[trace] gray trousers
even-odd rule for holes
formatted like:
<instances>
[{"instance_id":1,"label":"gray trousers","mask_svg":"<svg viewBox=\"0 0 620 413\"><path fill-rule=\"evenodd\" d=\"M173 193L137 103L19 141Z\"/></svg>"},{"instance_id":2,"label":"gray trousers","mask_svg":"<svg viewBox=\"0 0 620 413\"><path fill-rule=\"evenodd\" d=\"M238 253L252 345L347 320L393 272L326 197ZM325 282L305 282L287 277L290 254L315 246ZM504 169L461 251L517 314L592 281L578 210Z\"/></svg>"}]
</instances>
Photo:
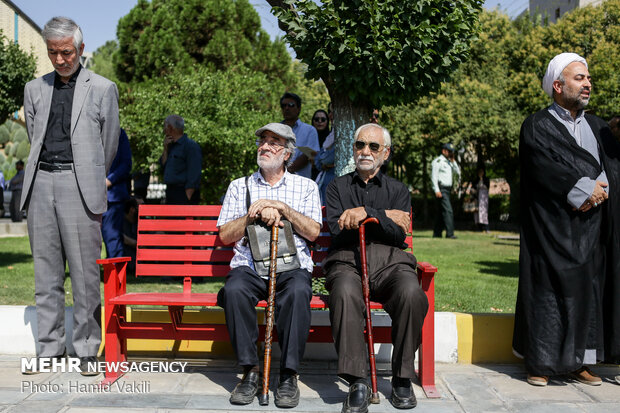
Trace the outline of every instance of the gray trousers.
<instances>
[{"instance_id":1,"label":"gray trousers","mask_svg":"<svg viewBox=\"0 0 620 413\"><path fill-rule=\"evenodd\" d=\"M421 342L421 331L428 308L428 300L418 282L413 255L388 246L373 244L369 244L367 251L371 300L381 302L392 320L392 375L398 377L415 378L415 353ZM329 256L333 261L329 263L326 278L326 286L329 292L329 306L331 326L338 357L338 374L344 376L348 375L365 378L368 370L368 353L364 335L365 323L365 306L359 269L359 254L355 251L355 261L357 265L353 265L353 253L349 251L341 251ZM344 262L349 257L350 263Z\"/></svg>"},{"instance_id":2,"label":"gray trousers","mask_svg":"<svg viewBox=\"0 0 620 413\"><path fill-rule=\"evenodd\" d=\"M101 214L93 214L89 212L82 200L75 174L72 170L53 172L37 170L28 206L27 224L34 263L38 343L37 356L42 357L51 357L65 353L65 263L68 262L73 293L73 346L77 357L96 356L101 342L101 321L100 272L96 261L101 255Z\"/></svg>"}]
</instances>

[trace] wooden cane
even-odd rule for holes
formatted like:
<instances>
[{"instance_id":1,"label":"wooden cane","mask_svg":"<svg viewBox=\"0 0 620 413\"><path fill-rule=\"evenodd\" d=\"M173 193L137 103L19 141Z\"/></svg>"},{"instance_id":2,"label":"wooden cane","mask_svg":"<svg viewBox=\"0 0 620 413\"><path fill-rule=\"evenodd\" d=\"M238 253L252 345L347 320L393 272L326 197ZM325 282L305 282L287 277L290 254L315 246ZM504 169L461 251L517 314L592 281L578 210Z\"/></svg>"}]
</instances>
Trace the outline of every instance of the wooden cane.
<instances>
[{"instance_id":1,"label":"wooden cane","mask_svg":"<svg viewBox=\"0 0 620 413\"><path fill-rule=\"evenodd\" d=\"M366 334L368 347L372 393L370 402L377 405L380 401L377 386L377 380L376 365L374 349L374 341L373 337L371 316L369 294L369 278L368 274L366 250L365 229L365 225L368 223L379 223L378 218L367 218L359 225L360 256L362 271L362 283L365 306L366 310L365 314L366 318Z\"/></svg>"},{"instance_id":2,"label":"wooden cane","mask_svg":"<svg viewBox=\"0 0 620 413\"><path fill-rule=\"evenodd\" d=\"M264 345L264 364L262 386L262 392L258 397L259 405L265 406L269 404L269 384L270 378L271 352L274 318L275 291L276 289L276 277L277 255L279 229L277 225L273 225L271 232L270 266L269 277L268 299L266 325Z\"/></svg>"}]
</instances>

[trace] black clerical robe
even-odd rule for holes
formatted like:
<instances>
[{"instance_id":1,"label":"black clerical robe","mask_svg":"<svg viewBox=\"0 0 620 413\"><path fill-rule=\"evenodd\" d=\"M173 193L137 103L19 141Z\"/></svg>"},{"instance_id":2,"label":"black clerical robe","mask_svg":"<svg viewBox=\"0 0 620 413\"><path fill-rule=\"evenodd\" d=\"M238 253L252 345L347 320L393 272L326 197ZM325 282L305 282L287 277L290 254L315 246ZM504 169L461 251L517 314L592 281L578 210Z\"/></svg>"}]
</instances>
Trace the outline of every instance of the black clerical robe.
<instances>
[{"instance_id":1,"label":"black clerical robe","mask_svg":"<svg viewBox=\"0 0 620 413\"><path fill-rule=\"evenodd\" d=\"M581 177L596 179L605 167L613 195L618 189L618 180L603 149L602 134L606 137L609 131L605 122L594 116L586 114L585 118L598 141L601 164L588 152L579 146L565 127L545 109L527 118L521 127L520 142L521 189L521 227L519 287L516 308L513 347L518 354L523 355L528 373L540 375L562 374L576 370L583 365L585 349L596 349L596 360L604 359L603 298L610 241L614 235L610 224L611 200L586 212L576 211L567 201L567 195Z\"/></svg>"}]
</instances>

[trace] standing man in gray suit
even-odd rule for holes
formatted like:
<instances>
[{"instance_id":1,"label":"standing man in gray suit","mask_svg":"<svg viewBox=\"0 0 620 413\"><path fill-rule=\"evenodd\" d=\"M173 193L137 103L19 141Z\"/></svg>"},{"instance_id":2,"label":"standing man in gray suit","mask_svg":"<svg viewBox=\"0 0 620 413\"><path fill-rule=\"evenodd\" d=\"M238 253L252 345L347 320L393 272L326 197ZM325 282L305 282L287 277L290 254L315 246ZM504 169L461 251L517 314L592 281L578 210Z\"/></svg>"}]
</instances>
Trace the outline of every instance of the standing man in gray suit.
<instances>
[{"instance_id":1,"label":"standing man in gray suit","mask_svg":"<svg viewBox=\"0 0 620 413\"><path fill-rule=\"evenodd\" d=\"M101 325L100 274L96 259L101 258L101 219L107 207L106 192L106 173L114 159L120 133L117 89L114 83L80 66L80 58L84 49L82 30L73 20L63 17L54 17L45 25L42 34L47 45L48 57L56 70L28 83L25 87L24 106L27 130L31 148L26 169L20 207L28 210L28 230L34 262L38 344L37 353L38 358L60 358L66 353L64 320L65 304L65 263L68 262L73 292L73 345L83 375L98 374L86 370L89 363L95 362L101 339Z\"/></svg>"}]
</instances>

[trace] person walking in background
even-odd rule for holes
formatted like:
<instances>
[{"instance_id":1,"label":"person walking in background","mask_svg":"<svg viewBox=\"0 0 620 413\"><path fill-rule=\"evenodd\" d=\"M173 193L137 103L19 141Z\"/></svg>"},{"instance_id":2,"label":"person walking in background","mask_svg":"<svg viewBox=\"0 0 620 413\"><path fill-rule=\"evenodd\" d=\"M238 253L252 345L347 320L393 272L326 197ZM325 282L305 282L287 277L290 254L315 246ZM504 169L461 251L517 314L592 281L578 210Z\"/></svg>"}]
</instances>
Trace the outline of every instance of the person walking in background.
<instances>
[{"instance_id":1,"label":"person walking in background","mask_svg":"<svg viewBox=\"0 0 620 413\"><path fill-rule=\"evenodd\" d=\"M281 97L280 102L283 118L282 123L291 127L296 137L296 149L291 162L287 168L288 172L297 174L311 179L312 169L312 164L309 159L315 156L320 149L317 130L313 127L299 120L302 102L300 97L293 93L287 92Z\"/></svg>"},{"instance_id":2,"label":"person walking in background","mask_svg":"<svg viewBox=\"0 0 620 413\"><path fill-rule=\"evenodd\" d=\"M107 257L110 258L124 256L123 237L124 206L129 197L129 184L131 176L130 173L132 165L131 152L130 144L125 130L121 128L118 144L118 149L115 157L106 179L108 210L103 214L102 223L102 234L106 249Z\"/></svg>"},{"instance_id":3,"label":"person walking in background","mask_svg":"<svg viewBox=\"0 0 620 413\"><path fill-rule=\"evenodd\" d=\"M567 374L574 380L587 385L600 385L603 380L586 366L618 354L618 347L604 345L603 336L614 332L604 332L604 317L618 315L618 294L606 301L603 295L611 292L604 288L606 267L618 269L618 262L606 261L609 240L618 240L617 225L619 182L617 164L602 150L612 138L608 125L601 118L583 112L591 97L592 84L586 59L574 53L561 53L551 60L542 81L543 90L554 101L550 106L528 117L521 127L519 152L521 177L521 216L519 279L513 340L513 352L524 359L528 383L535 386L546 386L550 376ZM616 292L618 275L607 271L608 277L616 279Z\"/></svg>"},{"instance_id":4,"label":"person walking in background","mask_svg":"<svg viewBox=\"0 0 620 413\"><path fill-rule=\"evenodd\" d=\"M101 342L101 319L100 270L96 260L101 257L101 227L102 215L106 210L106 175L116 154L120 132L117 88L114 83L82 67L79 61L84 49L82 30L73 20L63 17L53 17L45 26L42 33L54 71L27 83L24 92L24 114L31 147L25 174L20 206L27 209L28 230L34 263L37 322L37 356L41 358L60 358L66 353L65 322L65 263L68 262L73 294L73 346L83 375L97 375L97 371L89 371L88 366L97 362L96 358Z\"/></svg>"},{"instance_id":5,"label":"person walking in background","mask_svg":"<svg viewBox=\"0 0 620 413\"><path fill-rule=\"evenodd\" d=\"M457 238L454 234L454 224L453 211L450 198L453 184L453 176L457 175L457 182L460 178L460 169L454 157L454 148L451 143L444 143L442 147L441 155L436 158L432 161L432 165L431 178L433 190L437 199L436 203L437 207L433 237L437 238L441 238L444 227L446 231L446 238L453 239Z\"/></svg>"},{"instance_id":6,"label":"person walking in background","mask_svg":"<svg viewBox=\"0 0 620 413\"><path fill-rule=\"evenodd\" d=\"M471 188L472 194L476 196L477 202L477 209L474 213L474 222L480 231L489 232L488 212L489 206L489 196L490 182L486 175L486 171L483 165L477 169L477 177L472 181Z\"/></svg>"},{"instance_id":7,"label":"person walking in background","mask_svg":"<svg viewBox=\"0 0 620 413\"><path fill-rule=\"evenodd\" d=\"M321 201L321 205L325 205L325 193L328 186L335 176L335 147L334 130L333 128L322 143L322 146L315 158L314 165L319 172L316 178L316 182L319 188ZM333 116L332 103L330 102L328 106L328 113L327 115L333 126Z\"/></svg>"},{"instance_id":8,"label":"person walking in background","mask_svg":"<svg viewBox=\"0 0 620 413\"><path fill-rule=\"evenodd\" d=\"M185 205L192 204L197 205L200 200L200 182L202 162L201 147L184 133L185 121L180 115L170 115L165 119L163 132L165 136L163 143L163 152L160 158L160 164L163 168L164 182L166 186L166 204Z\"/></svg>"},{"instance_id":9,"label":"person walking in background","mask_svg":"<svg viewBox=\"0 0 620 413\"><path fill-rule=\"evenodd\" d=\"M22 160L18 160L15 165L17 170L16 174L9 182L9 188L12 193L11 201L9 209L12 222L21 222L23 218L23 215L20 207L20 203L22 192L24 177L24 163Z\"/></svg>"}]
</instances>

